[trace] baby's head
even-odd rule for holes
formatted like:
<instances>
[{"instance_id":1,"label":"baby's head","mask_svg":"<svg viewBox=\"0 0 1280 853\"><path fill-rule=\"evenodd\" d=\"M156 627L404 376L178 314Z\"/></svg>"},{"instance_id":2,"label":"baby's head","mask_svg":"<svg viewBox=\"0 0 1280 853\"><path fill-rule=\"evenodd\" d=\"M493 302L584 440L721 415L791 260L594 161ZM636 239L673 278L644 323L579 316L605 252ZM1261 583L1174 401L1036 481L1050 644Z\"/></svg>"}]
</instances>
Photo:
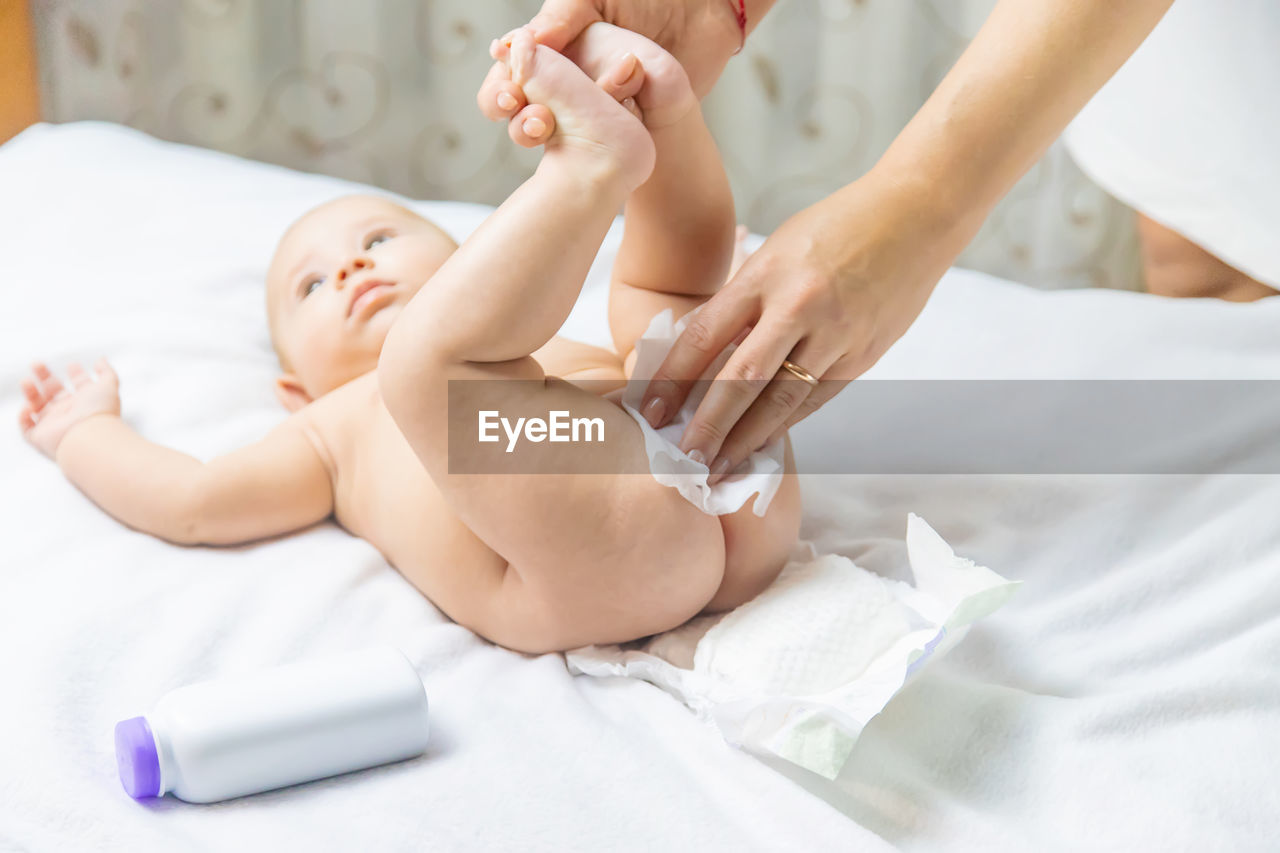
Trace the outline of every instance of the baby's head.
<instances>
[{"instance_id":1,"label":"baby's head","mask_svg":"<svg viewBox=\"0 0 1280 853\"><path fill-rule=\"evenodd\" d=\"M308 212L289 227L278 245L267 274L267 312L272 341L285 374L277 379L277 396L292 411L376 367L385 336L400 311L458 246L438 227L409 210L385 198L363 195L338 198Z\"/></svg>"}]
</instances>

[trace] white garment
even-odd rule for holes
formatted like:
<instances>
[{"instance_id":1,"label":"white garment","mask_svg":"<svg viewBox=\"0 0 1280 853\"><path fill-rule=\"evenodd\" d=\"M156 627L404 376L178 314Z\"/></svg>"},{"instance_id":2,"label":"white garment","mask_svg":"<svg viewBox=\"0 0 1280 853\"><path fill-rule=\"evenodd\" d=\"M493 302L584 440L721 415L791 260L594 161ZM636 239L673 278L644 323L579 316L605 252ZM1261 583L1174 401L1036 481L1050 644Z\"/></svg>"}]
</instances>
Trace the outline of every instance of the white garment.
<instances>
[{"instance_id":1,"label":"white garment","mask_svg":"<svg viewBox=\"0 0 1280 853\"><path fill-rule=\"evenodd\" d=\"M1121 201L1187 237L1230 265L1280 290L1280 43L1280 4L1273 0L1178 0L1140 48L1083 110L1065 133L1066 146L1083 171Z\"/></svg>"}]
</instances>

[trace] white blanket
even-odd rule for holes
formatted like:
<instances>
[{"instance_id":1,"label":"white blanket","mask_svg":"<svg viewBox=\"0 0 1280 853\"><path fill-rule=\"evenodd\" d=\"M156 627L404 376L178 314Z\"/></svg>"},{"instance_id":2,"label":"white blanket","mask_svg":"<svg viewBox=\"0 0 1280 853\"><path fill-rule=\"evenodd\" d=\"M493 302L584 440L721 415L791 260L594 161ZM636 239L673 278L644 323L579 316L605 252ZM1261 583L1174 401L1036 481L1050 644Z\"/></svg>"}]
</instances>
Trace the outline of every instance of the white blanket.
<instances>
[{"instance_id":1,"label":"white blanket","mask_svg":"<svg viewBox=\"0 0 1280 853\"><path fill-rule=\"evenodd\" d=\"M328 523L294 536L233 549L177 548L121 527L85 499L17 432L18 380L34 357L56 366L105 353L121 374L124 415L144 436L204 459L256 440L285 415L274 401L260 278L279 232L304 208L355 186L166 144L109 125L37 126L0 149L0 228L8 280L0 338L0 438L0 565L0 849L798 849L1264 849L1280 838L1280 797L1274 768L1280 752L1280 524L1280 477L810 477L805 482L805 538L892 577L906 565L901 537L908 508L920 511L961 554L1025 582L1018 596L894 699L864 732L844 773L833 782L737 753L670 696L643 682L570 677L559 654L532 658L498 649L446 620L367 545ZM111 726L182 683L379 642L398 644L422 672L432 703L432 745L422 759L213 806L132 802L118 785L112 752ZM945 278L917 326L873 371L879 377L1280 377L1280 299L1253 305L1167 301L1116 292L1038 292L957 270ZM566 334L603 341L604 280L618 234L614 231ZM801 465L822 459L823 425L849 416L836 401L795 435ZM417 204L459 236L484 217L479 207Z\"/></svg>"}]
</instances>

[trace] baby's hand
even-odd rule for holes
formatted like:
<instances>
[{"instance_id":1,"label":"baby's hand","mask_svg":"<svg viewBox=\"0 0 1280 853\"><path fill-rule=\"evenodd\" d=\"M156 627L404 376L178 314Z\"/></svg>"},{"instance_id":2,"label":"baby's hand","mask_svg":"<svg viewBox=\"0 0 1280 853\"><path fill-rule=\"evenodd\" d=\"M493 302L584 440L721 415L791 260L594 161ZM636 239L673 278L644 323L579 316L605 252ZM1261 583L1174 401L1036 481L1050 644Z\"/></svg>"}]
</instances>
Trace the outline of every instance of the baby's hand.
<instances>
[{"instance_id":1,"label":"baby's hand","mask_svg":"<svg viewBox=\"0 0 1280 853\"><path fill-rule=\"evenodd\" d=\"M70 428L90 416L102 413L120 415L120 406L117 375L104 358L100 358L96 363L96 378L91 378L77 362L69 365L67 372L73 387L69 392L43 363L34 363L33 368L34 379L23 379L21 384L27 403L19 413L19 423L25 438L51 459L55 459L58 446Z\"/></svg>"}]
</instances>

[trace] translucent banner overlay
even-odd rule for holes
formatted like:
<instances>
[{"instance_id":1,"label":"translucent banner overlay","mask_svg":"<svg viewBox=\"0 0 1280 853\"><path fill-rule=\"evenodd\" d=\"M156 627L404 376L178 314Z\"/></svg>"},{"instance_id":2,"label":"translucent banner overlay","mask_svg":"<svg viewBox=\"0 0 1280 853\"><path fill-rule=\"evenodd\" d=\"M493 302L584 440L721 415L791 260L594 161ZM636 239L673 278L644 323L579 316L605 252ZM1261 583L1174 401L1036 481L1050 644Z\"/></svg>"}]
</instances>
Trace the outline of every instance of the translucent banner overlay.
<instances>
[{"instance_id":1,"label":"translucent banner overlay","mask_svg":"<svg viewBox=\"0 0 1280 853\"><path fill-rule=\"evenodd\" d=\"M835 398L791 432L800 474L1280 474L1280 380L858 380L847 385ZM452 380L449 386L449 471L458 474L641 474L650 471L641 427L616 401L643 392L643 382L629 392L621 382L562 381ZM692 395L731 402L759 394L759 384L708 381L695 384ZM810 387L799 381L768 384L759 400L776 392L803 397Z\"/></svg>"}]
</instances>

